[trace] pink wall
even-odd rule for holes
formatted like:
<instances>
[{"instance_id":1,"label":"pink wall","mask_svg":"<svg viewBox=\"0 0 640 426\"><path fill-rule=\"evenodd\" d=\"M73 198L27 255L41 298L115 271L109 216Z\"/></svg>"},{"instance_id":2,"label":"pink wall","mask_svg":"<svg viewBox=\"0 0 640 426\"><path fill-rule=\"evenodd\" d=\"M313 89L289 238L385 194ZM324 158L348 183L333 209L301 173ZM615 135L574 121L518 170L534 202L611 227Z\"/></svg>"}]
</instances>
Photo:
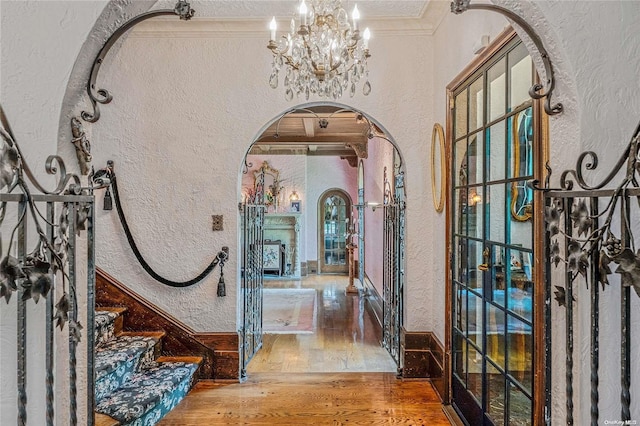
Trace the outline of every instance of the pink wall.
<instances>
[{"instance_id":1,"label":"pink wall","mask_svg":"<svg viewBox=\"0 0 640 426\"><path fill-rule=\"evenodd\" d=\"M318 223L317 212L319 198L325 191L336 188L341 189L348 193L351 198L353 204L357 203L357 169L338 157L326 156L280 155L248 155L247 161L253 164L248 173L242 177L242 187L253 187L254 171L261 167L263 161L268 161L271 168L279 169L284 188L285 204L288 205L288 198L294 187L301 200L301 219L302 223L300 256L302 262L318 260Z\"/></svg>"},{"instance_id":2,"label":"pink wall","mask_svg":"<svg viewBox=\"0 0 640 426\"><path fill-rule=\"evenodd\" d=\"M389 182L393 187L393 146L386 140L375 138L369 142L368 151L368 158L363 160L364 168L364 196L365 202L375 202L382 203L384 194L384 167L387 166L387 175ZM365 266L365 279L368 278L382 297L383 291L383 228L384 212L382 208L378 208L374 211L370 208L364 208Z\"/></svg>"}]
</instances>

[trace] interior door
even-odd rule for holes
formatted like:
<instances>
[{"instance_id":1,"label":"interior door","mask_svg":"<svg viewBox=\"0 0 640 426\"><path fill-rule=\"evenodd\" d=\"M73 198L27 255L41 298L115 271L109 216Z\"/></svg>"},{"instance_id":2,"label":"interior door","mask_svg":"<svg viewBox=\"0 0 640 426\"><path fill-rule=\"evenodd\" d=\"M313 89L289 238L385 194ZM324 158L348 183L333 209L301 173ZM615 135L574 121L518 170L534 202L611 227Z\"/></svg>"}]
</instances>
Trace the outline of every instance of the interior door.
<instances>
[{"instance_id":1,"label":"interior door","mask_svg":"<svg viewBox=\"0 0 640 426\"><path fill-rule=\"evenodd\" d=\"M320 272L325 273L348 274L349 256L346 244L346 228L347 224L346 220L351 217L351 205L349 197L347 193L341 190L332 190L327 192L321 197L319 207L319 242Z\"/></svg>"},{"instance_id":2,"label":"interior door","mask_svg":"<svg viewBox=\"0 0 640 426\"><path fill-rule=\"evenodd\" d=\"M537 144L542 143L532 118L540 110L527 93L535 78L531 58L516 34L455 88L451 92L453 103L450 117L451 147L450 181L453 192L449 210L451 227L449 245L451 255L450 288L451 306L449 322L452 350L451 380L452 405L469 424L500 425L528 425L533 423L534 361L533 347L535 328L533 310L536 273L533 269L534 233L533 196L525 182L533 178Z\"/></svg>"}]
</instances>

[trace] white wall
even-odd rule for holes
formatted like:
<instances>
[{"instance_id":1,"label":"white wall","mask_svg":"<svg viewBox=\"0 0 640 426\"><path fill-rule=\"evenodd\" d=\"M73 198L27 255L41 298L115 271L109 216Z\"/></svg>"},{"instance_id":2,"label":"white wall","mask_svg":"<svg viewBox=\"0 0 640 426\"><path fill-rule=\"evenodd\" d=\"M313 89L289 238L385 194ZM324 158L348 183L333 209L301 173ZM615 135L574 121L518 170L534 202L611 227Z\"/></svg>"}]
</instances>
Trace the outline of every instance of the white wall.
<instances>
[{"instance_id":1,"label":"white wall","mask_svg":"<svg viewBox=\"0 0 640 426\"><path fill-rule=\"evenodd\" d=\"M173 279L188 279L202 270L221 245L230 245L232 260L225 271L228 284L237 280L237 205L240 187L238 178L244 154L262 127L279 114L292 106L264 83L269 74L270 57L262 42L263 34L231 38L199 33L181 33L149 38L133 33L103 66L101 87L108 88L114 95L113 103L102 108L102 119L93 127L94 161L98 166L113 158L124 205L141 251L158 272ZM412 47L419 52L418 61L425 63L430 51L424 47L427 38L380 36L372 46L387 54L372 58L371 67L377 69L371 80L376 96L365 98L361 95L343 101L370 114L387 128L408 153L413 162L412 169L419 173L426 148L421 144L425 131L418 126L425 113L419 102L428 92L427 85L412 85L422 75L395 46ZM144 296L196 329L206 331L235 331L235 288L228 288L226 300L215 296L215 276L189 289L168 288L151 280L132 257L114 213L99 211L98 216L99 231L97 263ZM307 182L322 183L307 188L303 208L306 214L306 241L315 240L316 205L312 205L324 190L350 182L349 193L356 200L356 170L342 160L329 168L321 157L308 157L307 162ZM216 233L209 231L211 214L224 214L225 231ZM313 260L317 255L315 246L308 243L306 257ZM425 183L420 179L413 182L417 194ZM409 218L425 212L409 208ZM245 57L258 58L247 67L243 61ZM426 321L426 313L416 307L416 311Z\"/></svg>"},{"instance_id":2,"label":"white wall","mask_svg":"<svg viewBox=\"0 0 640 426\"><path fill-rule=\"evenodd\" d=\"M306 210L306 225L307 255L307 260L316 260L320 263L318 256L318 206L322 194L331 189L341 189L348 193L351 198L352 205L357 203L357 168L350 166L346 160L340 160L337 156L331 160L325 157L320 157L316 156L308 158L307 183L307 188L309 200Z\"/></svg>"},{"instance_id":3,"label":"white wall","mask_svg":"<svg viewBox=\"0 0 640 426\"><path fill-rule=\"evenodd\" d=\"M264 35L243 34L242 38L197 38L128 39L106 63L101 74L104 84L115 96L113 103L102 108L103 118L89 129L97 167L115 158L126 205L141 248L156 269L174 278L188 278L201 270L222 244L230 245L233 259L228 265L228 283L236 282L238 177L244 153L263 124L292 105L266 86L270 60L264 45ZM432 123L445 121L445 85L473 56L470 49L481 34L495 35L506 21L491 12L470 11L460 16L446 15L435 36L379 34L370 42L373 55L370 61L372 96L341 100L370 114L387 128L407 161L407 330L434 330L441 341L444 336L444 257L444 215L433 214L427 163ZM532 2L514 0L502 3L520 12L540 33L557 70L556 100L563 102L567 111L551 120L551 165L556 173L572 165L577 153L590 147L603 155L597 176L606 175L637 123L640 101L637 71L640 67L640 9L637 1ZM76 113L88 104L68 94L62 111L63 96L76 57L87 39L95 50L105 38L102 32L86 38L105 1L0 2L2 18L1 100L30 164L39 171L46 155L54 150L59 121L66 126L70 106ZM196 329L210 331L235 331L235 286L230 283L226 300L215 297L215 277L189 290L167 289L150 280L132 259L113 213L98 212L98 263L153 301L165 306ZM0 332L2 336L2 424L14 422L13 357L11 311L4 305L0 310ZM603 418L616 419L616 352L603 352L602 367L612 369L603 383ZM120 1L107 19L115 23L141 3ZM603 293L605 312L616 312L617 287L613 285ZM210 232L210 214L225 214L225 232ZM575 384L579 392L578 407L588 412L587 381ZM75 158L67 138L58 139L58 149L72 165ZM70 77L77 84L89 71L79 66ZM633 325L638 325L638 299L633 298ZM636 363L632 383L640 383L640 364ZM554 400L554 413L562 413L562 399ZM632 418L640 418L640 405L634 404ZM585 320L579 330L584 337L588 328ZM40 424L38 414L33 415L34 424ZM613 337L618 330L603 330ZM249 67L243 58L252 58Z\"/></svg>"},{"instance_id":4,"label":"white wall","mask_svg":"<svg viewBox=\"0 0 640 426\"><path fill-rule=\"evenodd\" d=\"M434 76L433 114L432 118L426 121L426 126L430 129L436 121L446 128L446 87L465 67L475 56L473 52L474 45L479 42L482 35L489 35L491 41L501 32L507 23L505 19L497 14L470 11L460 15L447 14L438 28L434 36L435 51L434 56L437 60L432 62L430 69ZM426 203L425 207L431 213L426 216L428 237L432 248L426 252L427 261L432 267L432 293L433 300L444 302L446 296L445 287L445 272L448 264L445 260L446 228L445 224L446 210L439 214L435 212L432 201L430 184L424 196ZM444 303L431 303L430 322L433 326L433 330L440 340L444 343L445 317L445 308ZM430 172L425 175L425 179L430 180Z\"/></svg>"}]
</instances>

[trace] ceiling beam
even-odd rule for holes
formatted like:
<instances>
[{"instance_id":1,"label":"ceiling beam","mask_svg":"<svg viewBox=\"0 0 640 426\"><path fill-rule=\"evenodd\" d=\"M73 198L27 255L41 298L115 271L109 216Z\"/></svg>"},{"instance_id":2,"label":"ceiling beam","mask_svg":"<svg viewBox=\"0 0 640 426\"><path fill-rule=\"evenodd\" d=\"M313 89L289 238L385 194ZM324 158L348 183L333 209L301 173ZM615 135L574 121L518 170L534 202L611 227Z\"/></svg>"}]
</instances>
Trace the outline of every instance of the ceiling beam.
<instances>
[{"instance_id":1,"label":"ceiling beam","mask_svg":"<svg viewBox=\"0 0 640 426\"><path fill-rule=\"evenodd\" d=\"M277 138L270 136L262 137L255 142L255 144L277 144L277 145L289 143L298 144L316 144L320 145L323 143L331 143L354 144L367 142L367 136L359 134L346 135L342 134L340 135L319 135L311 138L304 136L290 136L282 135Z\"/></svg>"},{"instance_id":2,"label":"ceiling beam","mask_svg":"<svg viewBox=\"0 0 640 426\"><path fill-rule=\"evenodd\" d=\"M269 151L269 155L295 155L318 156L352 157L357 158L353 150L348 148L342 149L328 149L324 150L310 151L305 148L282 148L273 148ZM249 152L250 155L263 155L266 154L258 148L254 147Z\"/></svg>"},{"instance_id":3,"label":"ceiling beam","mask_svg":"<svg viewBox=\"0 0 640 426\"><path fill-rule=\"evenodd\" d=\"M315 129L314 120L311 118L304 118L302 119L305 131L305 135L308 137L314 137L315 135Z\"/></svg>"}]
</instances>

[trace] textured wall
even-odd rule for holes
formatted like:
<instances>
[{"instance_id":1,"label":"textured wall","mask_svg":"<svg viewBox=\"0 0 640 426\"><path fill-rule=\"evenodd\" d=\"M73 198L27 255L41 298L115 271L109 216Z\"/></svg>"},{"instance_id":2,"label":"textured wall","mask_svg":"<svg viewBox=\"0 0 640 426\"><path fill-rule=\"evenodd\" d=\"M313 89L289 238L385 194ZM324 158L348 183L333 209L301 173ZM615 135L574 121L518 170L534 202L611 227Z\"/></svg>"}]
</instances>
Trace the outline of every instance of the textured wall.
<instances>
[{"instance_id":1,"label":"textured wall","mask_svg":"<svg viewBox=\"0 0 640 426\"><path fill-rule=\"evenodd\" d=\"M98 213L99 263L154 301L184 315L181 319L200 330L236 330L237 207L242 156L265 123L291 106L266 86L270 60L264 46L264 35L245 35L241 38L126 40L121 51L109 58L101 77L115 97L113 104L103 107L103 119L89 130L98 167L110 158L115 158L141 247L159 270L177 279L198 272L222 244L231 245L233 258L228 267L228 297L223 300L215 298L215 278L188 291L163 288L146 277L131 257L113 214ZM365 111L382 123L396 140L407 163L408 226L407 329L434 330L441 339L444 335L443 307L444 289L444 215L433 214L427 163L432 122L445 122L444 86L473 56L470 49L482 33L495 35L505 22L499 15L475 11L460 16L446 15L435 37L379 34L371 42L372 95L342 101ZM517 10L537 29L555 63L558 78L555 98L565 104L566 112L551 119L551 164L556 172L570 166L581 149L592 148L603 155L597 176L605 175L635 126L640 106L638 31L640 10L636 1L539 2L515 1L499 2ZM2 2L2 103L31 164L41 165L47 153L55 151L53 135L65 133L70 109L78 112L78 85L88 73L85 47L98 48L111 26L103 25L86 38L105 2ZM0 309L2 384L0 424L14 422L13 361L11 309ZM606 352L601 363L609 374L603 380L606 398L602 418L617 419L617 352ZM150 3L118 1L101 20L112 23ZM605 312L617 315L615 285L603 293ZM215 234L209 231L211 214L225 214L225 232ZM584 410L588 403L587 377L575 385L580 391L578 404ZM74 155L66 136L58 140L58 149L73 165ZM581 311L580 344L584 348L588 322ZM638 299L633 299L634 324L638 324ZM553 411L562 414L562 399L557 399ZM639 406L635 403L632 418L640 418ZM614 348L617 329L608 332ZM631 381L640 384L638 366ZM68 82L77 93L64 93ZM189 220L178 220L177 210ZM560 390L561 379L553 385ZM554 371L563 371L561 362Z\"/></svg>"},{"instance_id":2,"label":"textured wall","mask_svg":"<svg viewBox=\"0 0 640 426\"><path fill-rule=\"evenodd\" d=\"M115 160L123 201L141 251L157 271L174 279L188 279L203 268L221 245L230 245L232 256L226 271L227 283L237 283L237 203L240 198L240 171L244 154L263 126L291 106L263 82L269 74L270 58L262 43L262 34L234 39L195 34L190 38L167 35L154 38L137 36L134 32L103 65L101 86L113 92L114 101L103 109L102 119L93 127L94 161L99 165L110 159ZM236 329L235 285L229 284L227 299L215 298L215 276L188 290L167 288L149 279L132 257L114 213L99 211L98 264L148 298L198 330L227 331ZM371 59L377 73L371 75L376 97L356 96L350 104L370 114L389 130L414 162L412 169L419 173L425 148L421 143L424 137L416 125L424 114L418 100L426 97L428 86L411 84L423 74L406 62L406 56L392 48L397 45L412 46L420 52L418 60L425 63L430 49L422 47L427 38L382 36L375 43L376 49L386 52L383 58ZM320 157L308 157L307 162L307 186L303 208L306 215L306 241L315 241L316 208L315 201L327 188L346 187L354 200L356 192L356 170L342 160L329 167ZM216 233L209 231L210 214L225 214L225 231ZM315 259L317 248L307 243L306 259ZM264 58L244 67L243 57ZM416 179L416 194L424 183ZM377 99L395 99L381 104ZM424 214L418 208L413 214ZM310 187L309 182L321 183Z\"/></svg>"}]
</instances>

